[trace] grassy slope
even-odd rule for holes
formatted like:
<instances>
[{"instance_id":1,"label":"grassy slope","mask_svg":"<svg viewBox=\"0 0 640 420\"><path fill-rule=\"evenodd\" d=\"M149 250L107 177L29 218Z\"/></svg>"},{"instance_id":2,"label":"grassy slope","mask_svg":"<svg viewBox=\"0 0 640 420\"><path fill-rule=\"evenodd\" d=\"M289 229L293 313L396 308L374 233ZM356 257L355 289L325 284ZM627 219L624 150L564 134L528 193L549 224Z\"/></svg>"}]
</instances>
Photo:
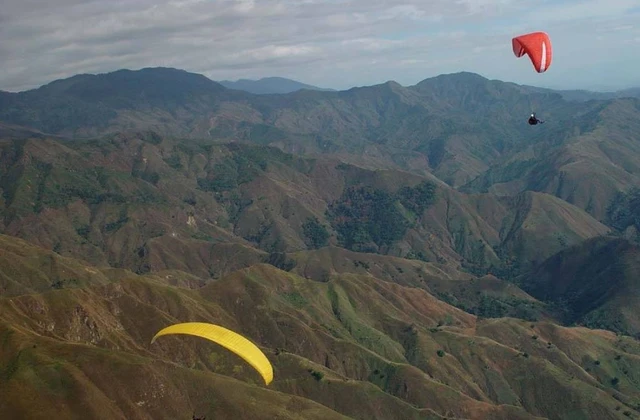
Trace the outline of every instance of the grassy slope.
<instances>
[{"instance_id":1,"label":"grassy slope","mask_svg":"<svg viewBox=\"0 0 640 420\"><path fill-rule=\"evenodd\" d=\"M637 316L636 309L640 303L638 292L638 281L640 249L625 239L613 238L597 238L563 251L545 261L531 273L520 279L521 285L533 295L544 301L560 303L567 311L565 319L569 322L577 322L594 327L605 328L636 336L640 333L640 326Z\"/></svg>"},{"instance_id":2,"label":"grassy slope","mask_svg":"<svg viewBox=\"0 0 640 420\"><path fill-rule=\"evenodd\" d=\"M532 144L558 145L574 136L576 128L581 134L591 131L589 118L582 118L608 102L600 101L581 103L564 101L560 93L489 80L471 73L445 75L425 80L414 86L403 87L394 82L336 92L301 91L283 95L255 95L226 89L202 76L169 69L146 69L137 72L123 71L97 76L85 75L55 82L36 90L7 96L0 106L0 119L10 123L35 127L49 133L76 136L92 136L126 130L153 130L161 134L227 140L245 140L278 146L295 153L348 154L349 158L382 166L408 169L421 173L432 172L452 186L464 185L483 173L492 165ZM541 109L548 122L542 130L532 130L523 120L533 107Z\"/></svg>"},{"instance_id":3,"label":"grassy slope","mask_svg":"<svg viewBox=\"0 0 640 420\"><path fill-rule=\"evenodd\" d=\"M348 168L331 158L301 159L262 149L259 155L243 147L163 138L149 131L75 143L49 138L3 141L0 147L1 230L68 256L80 256L100 269L2 237L0 285L6 310L0 313L6 328L7 368L12 380L21 343L36 339L39 361L61 354L77 385L89 375L87 365L80 376L70 350L55 350L79 341L115 352L123 363L154 371L158 359L175 361L210 380L221 377L203 369L257 383L249 371L220 352L213 355L202 342L184 350L182 340L168 338L161 354L151 355L145 343L160 319L223 319L280 355L274 359L288 381L274 384L277 389L313 400L352 418L452 418L528 418L529 414L552 418L627 418L638 405L635 343L606 333L553 325L542 302L491 275L479 277L460 272L460 264L474 272L513 275L535 263L545 261L527 282L539 288L530 294L543 300L570 300L573 321L636 333L635 250L628 248L615 257L616 265L600 255L602 239L580 244L609 230L586 213L601 219L614 192L637 184L637 99L569 105L554 95L461 74L432 79L407 89L393 83L337 93L305 92L274 98L255 98L241 94L229 96L202 79L183 92L154 91L142 102L114 90L106 105L120 110L113 121L93 121L112 114L89 107L73 127L57 127L62 132L80 136L128 126L196 136L247 140L291 150L327 153L362 166ZM392 192L402 185L412 185L426 178L438 184L438 201L421 215L409 215L417 224L383 256L354 253L333 247L307 251L301 224L312 215L328 226L324 211L346 186L363 183ZM47 87L43 104L34 91L29 108L57 102L60 92L85 102L106 85L84 78ZM520 111L525 113L534 101L553 114L543 133L514 127ZM286 250L297 264L291 275L259 263L273 250ZM533 324L507 319L481 320L434 299L429 293L484 316L521 315L523 301L529 310L524 318L544 320ZM219 182L221 164L243 185L218 194L203 189L202 182ZM226 405L235 397L224 395L223 408L209 406L208 413L242 415ZM473 180L464 190L492 192L463 195L425 171L429 170L455 187ZM115 413L131 401L114 404L104 399L104 412ZM22 136L23 128L3 124L8 137ZM401 259L419 250L430 263ZM193 394L188 391L179 395L181 415ZM594 307L585 304L595 293L606 299ZM324 371L325 379L316 382L306 369ZM143 278L108 265L154 274ZM58 395L50 404L77 408ZM43 124L67 119L43 114ZM552 297L543 294L552 290L551 284L562 286ZM216 97L205 98L202 82ZM92 399L101 400L103 391L93 390Z\"/></svg>"},{"instance_id":4,"label":"grassy slope","mask_svg":"<svg viewBox=\"0 0 640 420\"><path fill-rule=\"evenodd\" d=\"M404 213L414 226L384 253L405 257L410 251L420 252L430 261L444 261L457 266L462 259L482 270L501 264L496 248L506 249L525 264L550 256L565 247L607 231L605 227L574 207L544 194L524 194L520 197L496 200L492 194L467 195L456 192L433 177L423 177L396 170L375 170L346 165L332 159L303 159L282 153L275 149L181 141L158 137L151 133L139 133L74 144L51 140L7 141L3 146L0 161L5 174L0 180L3 196L4 232L70 256L80 256L93 264L128 268L140 273L161 269L179 269L196 275L217 277L232 269L256 262L265 256L262 251L299 251L308 248L302 225L311 217L317 217L330 231L329 244L336 245L336 233L326 215L329 205L340 198L345 188L355 185L369 186L394 194L401 186L413 186L426 179L438 185L436 203L422 214ZM232 256L237 252L245 256L225 268L211 260L211 255ZM217 183L224 187L208 187L206 183ZM555 236L549 239L550 229Z\"/></svg>"},{"instance_id":5,"label":"grassy slope","mask_svg":"<svg viewBox=\"0 0 640 420\"><path fill-rule=\"evenodd\" d=\"M0 105L0 119L5 127L33 127L48 133L82 137L116 133L125 130L152 130L163 135L213 139L217 141L245 141L276 146L296 154L332 155L359 165L407 170L423 175L432 173L450 185L474 192L488 191L511 195L527 190L546 192L567 200L601 220L608 202L616 192L638 184L637 145L639 98L625 97L585 101L566 101L562 93L491 80L466 72L426 79L414 86L403 87L394 82L337 92L301 91L283 95L257 95L226 89L202 76L172 69L145 69L137 72L121 71L98 76L84 75L54 82L33 91L4 95ZM523 119L532 109L539 109L547 123L540 127L529 127ZM8 136L18 133L11 128Z\"/></svg>"},{"instance_id":6,"label":"grassy slope","mask_svg":"<svg viewBox=\"0 0 640 420\"><path fill-rule=\"evenodd\" d=\"M16 394L0 403L0 411L9 414L33 409L29 395L39 389L39 411L64 410L73 413L83 412L90 401L91 410L131 418L168 418L197 412L201 415L269 415L306 410L330 417L329 408L351 418L440 418L503 419L540 417L621 418L640 396L634 380L640 361L635 343L608 333L507 319L481 321L432 297L426 291L381 281L369 275L335 274L325 283L318 283L264 264L235 272L199 289L170 286L165 276L127 274L106 284L96 280L93 285L1 299L3 384ZM261 345L275 366L275 382L265 391L256 374L236 357L203 340L187 337L167 337L150 346L150 337L163 326L182 321L201 321L218 323L242 333ZM322 380L313 379L308 370L325 373ZM620 377L615 390L610 382L614 376ZM626 406L610 396L615 393ZM573 404L563 402L571 394ZM246 396L237 401L237 391ZM214 393L216 404L209 404ZM291 400L292 394L304 398Z\"/></svg>"},{"instance_id":7,"label":"grassy slope","mask_svg":"<svg viewBox=\"0 0 640 420\"><path fill-rule=\"evenodd\" d=\"M579 122L574 124L575 135L560 145L533 145L517 154L496 162L494 166L462 189L466 191L488 191L500 194L512 194L526 190L540 191L555 195L587 211L599 220L604 220L608 204L617 191L625 191L640 183L640 147L635 139L640 129L638 118L640 103L637 99L619 99L601 107L595 112L588 114L588 119L583 124L593 125L592 129L585 131Z\"/></svg>"}]
</instances>

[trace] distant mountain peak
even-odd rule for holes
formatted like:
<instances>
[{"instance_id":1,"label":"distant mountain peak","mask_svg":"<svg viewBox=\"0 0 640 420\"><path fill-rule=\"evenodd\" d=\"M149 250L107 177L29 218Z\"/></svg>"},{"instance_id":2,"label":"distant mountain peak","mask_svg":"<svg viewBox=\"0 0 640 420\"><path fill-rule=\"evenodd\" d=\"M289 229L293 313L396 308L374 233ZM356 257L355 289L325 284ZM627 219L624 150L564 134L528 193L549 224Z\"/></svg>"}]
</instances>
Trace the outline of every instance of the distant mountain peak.
<instances>
[{"instance_id":1,"label":"distant mountain peak","mask_svg":"<svg viewBox=\"0 0 640 420\"><path fill-rule=\"evenodd\" d=\"M432 84L433 83L440 83L444 81L450 82L473 83L485 83L491 80L479 74L471 72L465 71L451 73L445 74L441 74L433 77L427 78L417 83L416 86Z\"/></svg>"},{"instance_id":2,"label":"distant mountain peak","mask_svg":"<svg viewBox=\"0 0 640 420\"><path fill-rule=\"evenodd\" d=\"M189 72L185 70L167 67L147 67L136 70L126 69L120 69L109 72L92 74L86 73L77 74L66 78L58 79L26 92L37 92L57 95L64 93L78 93L87 89L92 90L98 87L102 89L131 89L135 90L148 88L193 91L219 91L224 90L223 86L201 74Z\"/></svg>"},{"instance_id":3,"label":"distant mountain peak","mask_svg":"<svg viewBox=\"0 0 640 420\"><path fill-rule=\"evenodd\" d=\"M282 94L291 93L303 89L321 91L334 91L334 89L330 89L322 88L282 77L270 76L256 80L248 79L239 79L235 81L225 80L218 82L222 85L230 89L241 90L256 94Z\"/></svg>"}]
</instances>

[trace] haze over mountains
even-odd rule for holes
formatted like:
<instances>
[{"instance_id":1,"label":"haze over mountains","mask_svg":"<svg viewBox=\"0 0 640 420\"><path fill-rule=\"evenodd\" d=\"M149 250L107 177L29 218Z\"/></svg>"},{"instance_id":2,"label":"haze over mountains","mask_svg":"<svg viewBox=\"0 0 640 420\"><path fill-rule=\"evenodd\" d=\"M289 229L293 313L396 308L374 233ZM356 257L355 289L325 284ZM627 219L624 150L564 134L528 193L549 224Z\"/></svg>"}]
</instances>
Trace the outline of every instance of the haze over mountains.
<instances>
[{"instance_id":1,"label":"haze over mountains","mask_svg":"<svg viewBox=\"0 0 640 420\"><path fill-rule=\"evenodd\" d=\"M605 94L555 91L491 80L469 72L437 76L405 88L393 82L341 91L302 90L266 95L228 88L205 77L175 69L158 68L93 75L80 75L21 93L0 92L0 334L3 338L0 366L0 417L49 415L55 410L103 418L190 418L192 413L229 418L480 419L640 418L640 326L637 315L640 212L640 100L636 92ZM264 349L276 370L273 384L265 388L247 366L212 344L177 336L149 346L152 335L169 322L209 321L241 332ZM532 128L525 121L532 110L547 122Z\"/></svg>"}]
</instances>

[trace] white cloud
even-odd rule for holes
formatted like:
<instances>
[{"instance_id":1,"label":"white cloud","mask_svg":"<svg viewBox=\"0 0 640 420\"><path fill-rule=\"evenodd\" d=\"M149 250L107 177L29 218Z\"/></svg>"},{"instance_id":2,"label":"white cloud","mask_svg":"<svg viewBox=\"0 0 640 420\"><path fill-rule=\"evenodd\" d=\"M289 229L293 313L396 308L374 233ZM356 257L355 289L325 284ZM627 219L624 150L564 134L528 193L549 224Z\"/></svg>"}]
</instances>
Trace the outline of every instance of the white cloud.
<instances>
[{"instance_id":1,"label":"white cloud","mask_svg":"<svg viewBox=\"0 0 640 420\"><path fill-rule=\"evenodd\" d=\"M596 83L604 76L631 83L633 76L628 67L639 66L640 60L628 52L628 43L636 43L640 18L636 0L583 0L579 1L539 0L533 3L513 0L211 0L58 0L52 3L29 0L4 0L0 15L0 89L19 90L35 87L55 79L81 73L107 72L123 68L170 66L202 73L216 80L277 75L323 86L340 88L396 80L403 84L412 84L436 74L460 71L475 71L487 76L531 84L563 85ZM551 69L543 75L534 73L525 59L516 60L511 51L510 37L533 30L547 30L554 41L554 59ZM617 74L616 67L627 66ZM617 64L607 67L607 60Z\"/></svg>"}]
</instances>

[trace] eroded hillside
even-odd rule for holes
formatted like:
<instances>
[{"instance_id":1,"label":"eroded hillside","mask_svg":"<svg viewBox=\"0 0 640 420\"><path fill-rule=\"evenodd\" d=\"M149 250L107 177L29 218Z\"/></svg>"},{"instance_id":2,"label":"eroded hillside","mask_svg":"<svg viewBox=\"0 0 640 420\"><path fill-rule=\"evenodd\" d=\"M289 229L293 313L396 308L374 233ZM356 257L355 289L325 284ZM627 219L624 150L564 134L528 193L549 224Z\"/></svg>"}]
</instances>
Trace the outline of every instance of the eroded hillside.
<instances>
[{"instance_id":1,"label":"eroded hillside","mask_svg":"<svg viewBox=\"0 0 640 420\"><path fill-rule=\"evenodd\" d=\"M209 417L249 416L262 418L310 418L409 419L414 418L519 419L580 417L614 419L637 415L634 408L640 392L633 379L640 365L640 348L634 340L603 331L560 327L550 322L530 322L513 319L479 319L436 299L424 290L383 281L370 275L334 274L325 282L318 282L282 271L270 265L260 264L230 274L199 289L171 285L168 276L153 275L139 276L132 273L106 283L96 279L92 284L0 299L3 372L1 414L10 418L19 413L37 418L59 410L72 417L89 412L96 418L177 418L190 416L192 412ZM150 338L163 326L188 320L218 323L248 336L263 349L274 366L275 380L268 388L260 384L259 376L239 359L211 343L188 337L168 337L151 345ZM38 404L30 397L38 388Z\"/></svg>"},{"instance_id":2,"label":"eroded hillside","mask_svg":"<svg viewBox=\"0 0 640 420\"><path fill-rule=\"evenodd\" d=\"M515 260L525 268L585 239L607 233L609 229L580 209L550 195L528 192L512 198L484 194L468 195L457 192L439 180L390 169L374 170L345 164L333 159L295 157L270 147L233 144L218 144L163 138L153 133L138 133L85 142L73 142L50 139L6 140L0 147L3 231L67 256L80 257L93 264L125 268L140 273L163 269L178 269L202 277L214 277L268 258L267 254L297 251L335 245L355 251L372 252L467 267L477 275L503 269Z\"/></svg>"}]
</instances>

